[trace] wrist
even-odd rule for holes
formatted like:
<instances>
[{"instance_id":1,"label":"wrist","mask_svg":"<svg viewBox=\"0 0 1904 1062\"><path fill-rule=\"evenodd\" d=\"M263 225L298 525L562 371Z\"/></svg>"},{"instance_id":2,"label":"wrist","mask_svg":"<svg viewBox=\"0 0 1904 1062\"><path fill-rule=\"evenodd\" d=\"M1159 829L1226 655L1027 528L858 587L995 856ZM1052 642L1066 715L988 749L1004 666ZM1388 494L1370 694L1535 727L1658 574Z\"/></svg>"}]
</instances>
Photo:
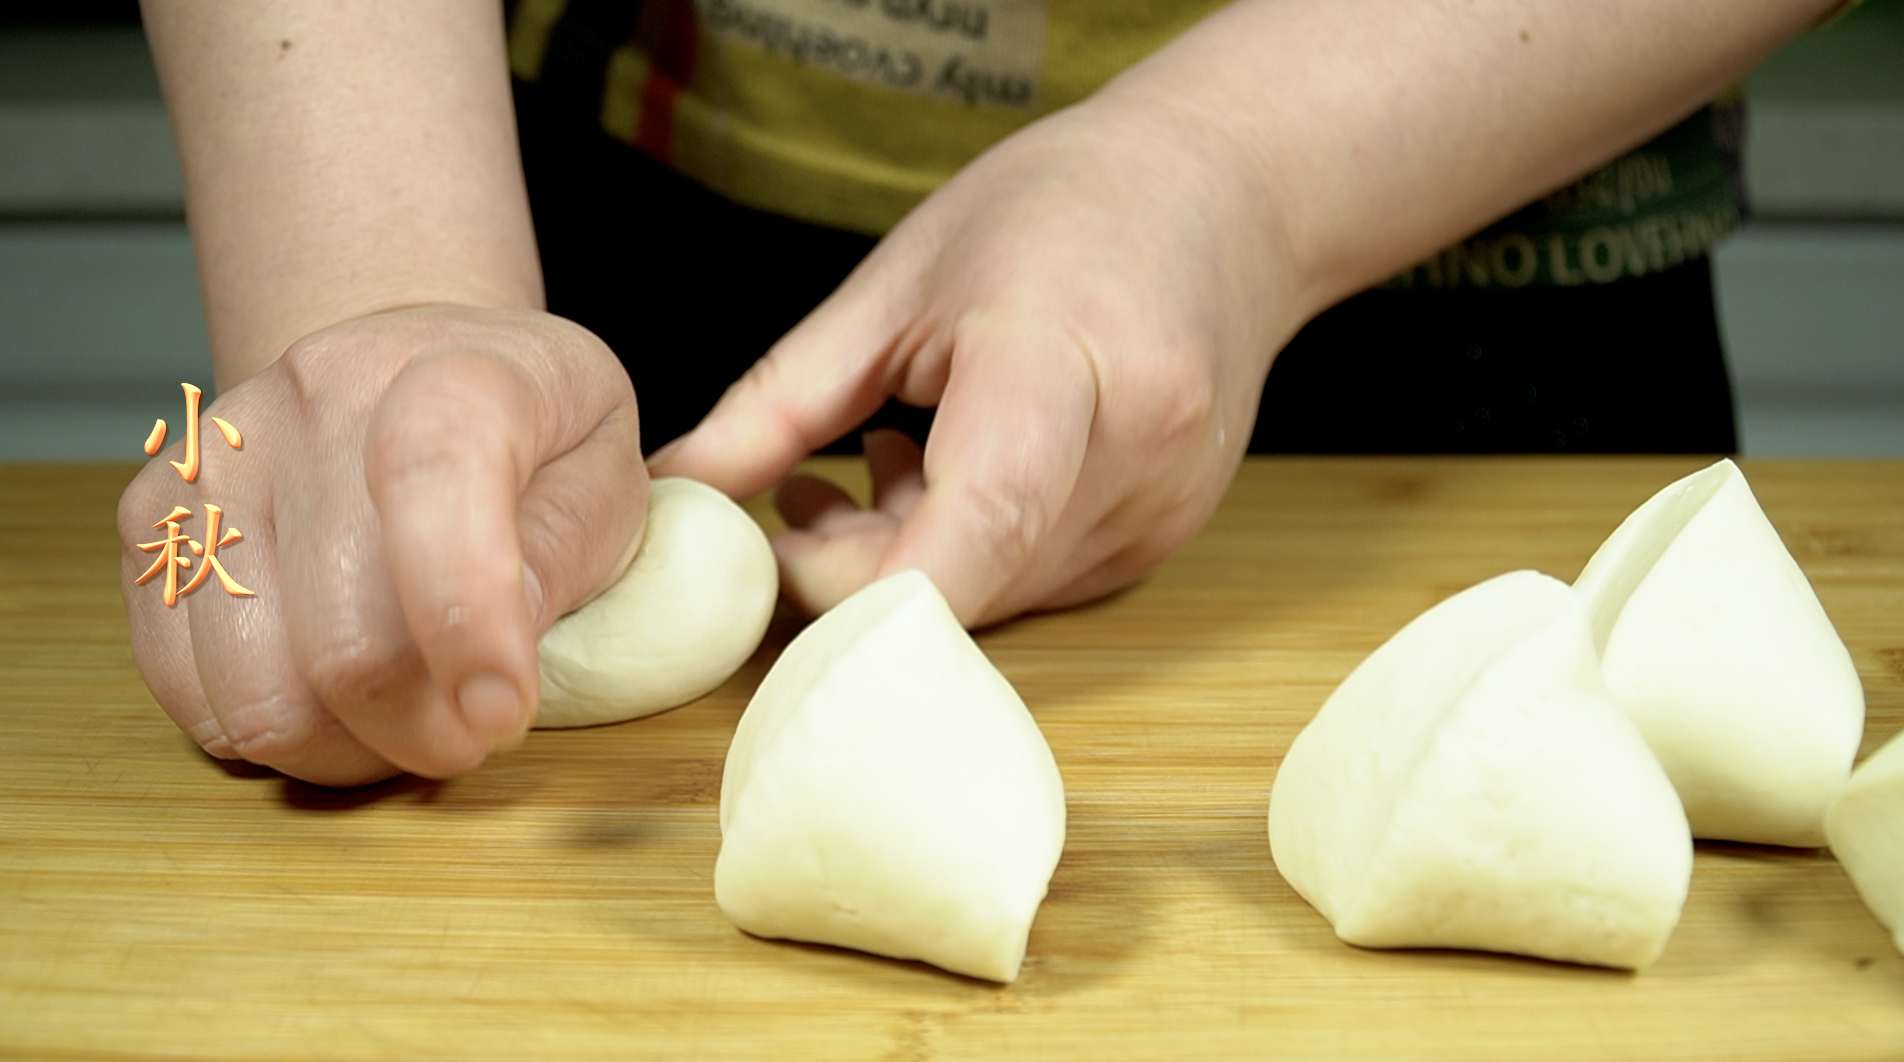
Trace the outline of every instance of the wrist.
<instances>
[{"instance_id":1,"label":"wrist","mask_svg":"<svg viewBox=\"0 0 1904 1062\"><path fill-rule=\"evenodd\" d=\"M1158 208L1174 210L1182 224L1206 229L1204 243L1218 258L1207 271L1219 288L1213 295L1223 307L1244 313L1254 335L1248 345L1262 351L1263 364L1306 320L1335 301L1305 274L1275 169L1267 163L1258 145L1223 114L1192 94L1126 91L1120 78L1077 107L1103 132L1103 140L1115 154L1112 164L1155 170L1154 184L1175 202Z\"/></svg>"},{"instance_id":2,"label":"wrist","mask_svg":"<svg viewBox=\"0 0 1904 1062\"><path fill-rule=\"evenodd\" d=\"M286 354L308 344L311 338L345 330L362 322L400 319L407 316L452 318L459 315L498 312L544 313L539 292L513 292L465 283L458 285L441 285L437 291L424 284L368 291L356 290L310 299L294 320L236 321L210 312L214 383L221 393L280 361Z\"/></svg>"}]
</instances>

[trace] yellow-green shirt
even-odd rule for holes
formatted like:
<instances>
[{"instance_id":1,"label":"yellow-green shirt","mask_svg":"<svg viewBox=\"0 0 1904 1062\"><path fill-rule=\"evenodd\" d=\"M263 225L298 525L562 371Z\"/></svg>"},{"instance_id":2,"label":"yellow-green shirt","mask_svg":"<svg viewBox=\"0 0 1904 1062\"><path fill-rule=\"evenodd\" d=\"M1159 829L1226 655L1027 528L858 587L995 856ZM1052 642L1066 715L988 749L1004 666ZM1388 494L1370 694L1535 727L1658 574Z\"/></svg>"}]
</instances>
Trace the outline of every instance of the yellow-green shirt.
<instances>
[{"instance_id":1,"label":"yellow-green shirt","mask_svg":"<svg viewBox=\"0 0 1904 1062\"><path fill-rule=\"evenodd\" d=\"M795 218L868 233L882 233L973 157L1023 125L1083 98L1216 7L1218 0L647 0L631 36L611 53L601 102L603 128L732 200ZM552 28L570 6L569 0L522 0L512 26L511 59L515 76L533 82L541 74Z\"/></svg>"},{"instance_id":2,"label":"yellow-green shirt","mask_svg":"<svg viewBox=\"0 0 1904 1062\"><path fill-rule=\"evenodd\" d=\"M610 33L598 100L604 130L735 202L802 220L865 233L881 234L985 148L1038 117L1076 102L1222 4L1223 0L641 0L519 0L511 24L510 55L514 75L532 83L543 77L565 21L583 35ZM1622 158L1395 277L1392 286L1463 287L1599 284L1660 271L1699 255L1740 221L1735 108L1708 108Z\"/></svg>"}]
</instances>

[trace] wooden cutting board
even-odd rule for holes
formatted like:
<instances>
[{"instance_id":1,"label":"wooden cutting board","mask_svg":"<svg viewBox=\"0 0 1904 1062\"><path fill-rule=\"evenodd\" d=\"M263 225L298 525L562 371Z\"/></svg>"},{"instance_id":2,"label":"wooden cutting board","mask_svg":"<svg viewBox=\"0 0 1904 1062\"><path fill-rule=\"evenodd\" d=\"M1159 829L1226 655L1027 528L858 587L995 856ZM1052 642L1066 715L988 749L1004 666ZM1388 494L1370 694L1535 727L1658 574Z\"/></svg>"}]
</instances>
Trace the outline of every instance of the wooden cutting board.
<instances>
[{"instance_id":1,"label":"wooden cutting board","mask_svg":"<svg viewBox=\"0 0 1904 1062\"><path fill-rule=\"evenodd\" d=\"M1146 583L1093 607L1015 622L980 639L1045 728L1068 784L1070 836L1019 982L1005 988L847 951L750 939L723 919L711 895L722 757L739 713L790 625L721 691L682 709L630 725L533 735L524 748L450 784L401 779L358 791L328 791L198 756L150 701L128 652L111 513L131 468L15 466L0 473L0 1058L68 1059L939 1059L1904 1059L1904 962L1828 853L1702 843L1683 920L1661 963L1636 975L1486 954L1366 951L1345 946L1275 872L1265 837L1266 798L1281 754L1335 683L1399 625L1452 591L1511 568L1535 567L1569 579L1620 518L1658 487L1702 463L1687 459L1251 459L1206 531ZM1869 698L1866 752L1904 725L1904 463L1747 463L1749 478L1852 649Z\"/></svg>"}]
</instances>

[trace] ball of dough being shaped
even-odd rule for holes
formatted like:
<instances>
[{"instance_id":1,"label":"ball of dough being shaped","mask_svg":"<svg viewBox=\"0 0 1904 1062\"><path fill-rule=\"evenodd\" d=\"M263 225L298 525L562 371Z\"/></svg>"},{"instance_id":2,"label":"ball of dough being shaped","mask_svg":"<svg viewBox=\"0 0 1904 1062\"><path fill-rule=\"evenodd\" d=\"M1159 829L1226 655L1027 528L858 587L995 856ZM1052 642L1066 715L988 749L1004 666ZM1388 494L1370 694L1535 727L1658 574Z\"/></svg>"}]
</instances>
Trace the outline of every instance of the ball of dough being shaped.
<instances>
[{"instance_id":1,"label":"ball of dough being shaped","mask_svg":"<svg viewBox=\"0 0 1904 1062\"><path fill-rule=\"evenodd\" d=\"M1805 576L1762 511L1737 465L1725 459L1663 488L1622 522L1588 562L1574 585L1586 601L1607 682L1617 702L1634 719L1677 789L1696 837L1809 848L1824 843L1824 813L1845 785L1863 733L1865 705L1856 667Z\"/></svg>"},{"instance_id":2,"label":"ball of dough being shaped","mask_svg":"<svg viewBox=\"0 0 1904 1062\"><path fill-rule=\"evenodd\" d=\"M1062 851L1066 825L1063 784L1049 747L1021 699L965 631L930 580L917 570L894 574L859 591L822 616L793 640L763 681L737 727L726 761L720 804L722 843L715 871L716 901L735 924L752 934L836 945L903 959L917 959L970 976L1010 983L1020 971L1031 925Z\"/></svg>"},{"instance_id":3,"label":"ball of dough being shaped","mask_svg":"<svg viewBox=\"0 0 1904 1062\"><path fill-rule=\"evenodd\" d=\"M778 566L766 536L744 509L716 489L691 479L670 477L651 482L644 536L635 558L621 578L593 600L557 621L539 641L541 701L534 726L544 728L587 726L642 717L687 703L718 687L753 654L768 627L778 595Z\"/></svg>"},{"instance_id":4,"label":"ball of dough being shaped","mask_svg":"<svg viewBox=\"0 0 1904 1062\"><path fill-rule=\"evenodd\" d=\"M1845 870L1868 908L1893 934L1894 944L1904 953L1904 733L1894 737L1857 767L1848 784L1826 815L1826 833L1833 853Z\"/></svg>"},{"instance_id":5,"label":"ball of dough being shaped","mask_svg":"<svg viewBox=\"0 0 1904 1062\"><path fill-rule=\"evenodd\" d=\"M1673 788L1635 728L1604 688L1581 603L1564 582L1524 570L1483 582L1429 609L1376 650L1346 678L1293 743L1275 779L1269 811L1269 837L1276 868L1331 923L1342 940L1365 947L1455 947L1507 952L1614 967L1641 968L1658 957L1679 917L1692 873L1692 840Z\"/></svg>"}]
</instances>

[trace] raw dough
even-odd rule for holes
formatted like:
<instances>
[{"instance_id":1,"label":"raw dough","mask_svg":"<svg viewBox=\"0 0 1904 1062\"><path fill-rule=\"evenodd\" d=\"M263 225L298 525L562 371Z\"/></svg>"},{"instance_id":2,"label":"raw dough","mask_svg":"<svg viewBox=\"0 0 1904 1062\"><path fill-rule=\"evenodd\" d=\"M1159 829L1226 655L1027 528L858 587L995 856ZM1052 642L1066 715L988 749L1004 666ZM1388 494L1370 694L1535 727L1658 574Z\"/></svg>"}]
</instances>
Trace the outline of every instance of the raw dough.
<instances>
[{"instance_id":1,"label":"raw dough","mask_svg":"<svg viewBox=\"0 0 1904 1062\"><path fill-rule=\"evenodd\" d=\"M1812 847L1824 843L1823 814L1847 780L1863 731L1864 701L1855 666L1808 582L1761 510L1738 467L1726 459L1666 487L1629 516L1590 559L1575 585L1586 601L1609 688L1640 728L1678 790L1696 837Z\"/></svg>"},{"instance_id":2,"label":"raw dough","mask_svg":"<svg viewBox=\"0 0 1904 1062\"><path fill-rule=\"evenodd\" d=\"M1895 945L1904 953L1904 733L1894 737L1858 767L1827 815L1826 829L1831 849L1853 882L1868 908L1892 931Z\"/></svg>"},{"instance_id":3,"label":"raw dough","mask_svg":"<svg viewBox=\"0 0 1904 1062\"><path fill-rule=\"evenodd\" d=\"M715 872L715 893L722 910L741 928L756 935L837 945L899 958L915 958L970 976L1008 982L1018 976L1032 922L1061 853L1065 829L1064 787L1049 748L1022 701L967 634L925 574L908 570L867 586L825 614L794 639L763 681L740 722L727 757L721 796L722 845Z\"/></svg>"},{"instance_id":4,"label":"raw dough","mask_svg":"<svg viewBox=\"0 0 1904 1062\"><path fill-rule=\"evenodd\" d=\"M684 478L664 478L651 482L646 527L639 551L622 577L599 596L555 623L540 641L541 701L535 725L544 728L584 726L633 719L684 704L718 687L753 654L770 622L778 592L777 562L763 532L743 509L711 486Z\"/></svg>"},{"instance_id":5,"label":"raw dough","mask_svg":"<svg viewBox=\"0 0 1904 1062\"><path fill-rule=\"evenodd\" d=\"M1368 657L1338 688L1290 748L1274 784L1268 824L1273 857L1284 877L1333 924L1342 940L1368 947L1458 947L1510 952L1584 963L1639 969L1657 959L1677 921L1689 882L1693 850L1687 824L1670 784L1634 726L1605 692L1581 603L1564 582L1525 570L1483 582L1426 611Z\"/></svg>"}]
</instances>

